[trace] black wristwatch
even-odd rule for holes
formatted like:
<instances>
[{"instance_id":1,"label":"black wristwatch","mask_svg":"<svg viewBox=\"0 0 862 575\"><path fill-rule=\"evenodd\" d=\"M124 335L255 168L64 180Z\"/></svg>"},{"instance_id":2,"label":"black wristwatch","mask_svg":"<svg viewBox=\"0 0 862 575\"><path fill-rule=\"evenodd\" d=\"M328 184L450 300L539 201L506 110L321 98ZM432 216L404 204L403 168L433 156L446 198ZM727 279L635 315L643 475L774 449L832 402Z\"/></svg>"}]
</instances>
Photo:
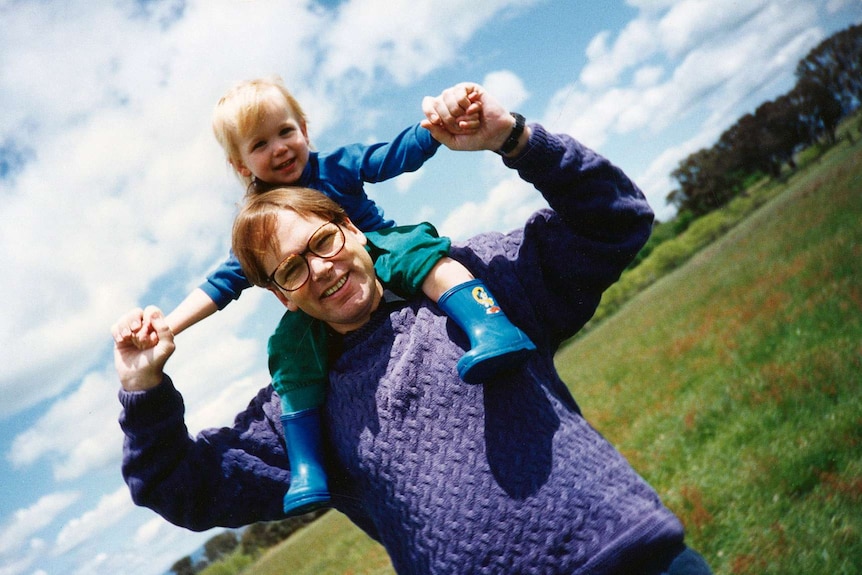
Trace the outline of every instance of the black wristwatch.
<instances>
[{"instance_id":1,"label":"black wristwatch","mask_svg":"<svg viewBox=\"0 0 862 575\"><path fill-rule=\"evenodd\" d=\"M510 134L507 139L497 152L500 154L508 154L517 147L520 138L525 128L525 117L519 113L513 112L511 114L515 119L516 122Z\"/></svg>"}]
</instances>

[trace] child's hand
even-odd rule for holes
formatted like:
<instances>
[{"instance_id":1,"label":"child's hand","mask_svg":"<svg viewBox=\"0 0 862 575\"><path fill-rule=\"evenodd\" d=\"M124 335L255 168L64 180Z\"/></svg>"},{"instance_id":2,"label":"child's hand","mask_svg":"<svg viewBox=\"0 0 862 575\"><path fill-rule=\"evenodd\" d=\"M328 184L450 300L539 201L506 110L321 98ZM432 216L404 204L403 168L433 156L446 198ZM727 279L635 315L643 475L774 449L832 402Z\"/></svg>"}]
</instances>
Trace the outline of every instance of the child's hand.
<instances>
[{"instance_id":1,"label":"child's hand","mask_svg":"<svg viewBox=\"0 0 862 575\"><path fill-rule=\"evenodd\" d=\"M158 345L160 340L156 329L153 325L150 317L145 316L143 324L141 328L132 334L132 342L135 347L140 350L150 349Z\"/></svg>"},{"instance_id":2,"label":"child's hand","mask_svg":"<svg viewBox=\"0 0 862 575\"><path fill-rule=\"evenodd\" d=\"M514 128L515 119L504 107L479 84L471 83L462 83L446 89L436 97L424 97L422 105L426 118L420 123L439 142L453 150L468 151L485 150L498 151ZM528 126L525 130L529 139Z\"/></svg>"},{"instance_id":3,"label":"child's hand","mask_svg":"<svg viewBox=\"0 0 862 575\"><path fill-rule=\"evenodd\" d=\"M139 350L145 350L155 347L159 342L159 337L155 329L152 324L151 317L141 310L139 314L129 314L127 319L112 326L112 335L115 342L118 346L132 346Z\"/></svg>"},{"instance_id":4,"label":"child's hand","mask_svg":"<svg viewBox=\"0 0 862 575\"><path fill-rule=\"evenodd\" d=\"M145 309L136 308L121 317L111 328L112 335L115 341L114 348L115 365L122 387L128 391L141 391L154 388L162 382L164 365L175 349L173 335L161 311L153 305Z\"/></svg>"},{"instance_id":5,"label":"child's hand","mask_svg":"<svg viewBox=\"0 0 862 575\"><path fill-rule=\"evenodd\" d=\"M426 127L432 125L447 130L451 135L468 134L477 131L481 126L482 116L481 91L477 85L469 83L461 83L435 97L424 97L422 107L427 119L421 123Z\"/></svg>"}]
</instances>

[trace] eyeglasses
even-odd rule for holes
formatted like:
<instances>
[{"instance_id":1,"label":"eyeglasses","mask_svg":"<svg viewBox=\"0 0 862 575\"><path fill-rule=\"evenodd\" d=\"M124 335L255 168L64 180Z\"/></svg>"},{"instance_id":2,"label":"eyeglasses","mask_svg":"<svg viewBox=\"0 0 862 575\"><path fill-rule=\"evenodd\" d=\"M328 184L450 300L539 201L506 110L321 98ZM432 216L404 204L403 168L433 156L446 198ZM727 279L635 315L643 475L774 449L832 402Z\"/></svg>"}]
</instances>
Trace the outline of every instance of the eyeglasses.
<instances>
[{"instance_id":1,"label":"eyeglasses","mask_svg":"<svg viewBox=\"0 0 862 575\"><path fill-rule=\"evenodd\" d=\"M333 222L327 222L318 228L311 236L307 243L306 249L301 253L290 254L279 264L267 280L274 283L284 291L291 292L300 289L307 281L310 275L310 270L306 255L310 253L321 258L331 258L337 255L343 248L345 244L345 236L341 227Z\"/></svg>"}]
</instances>

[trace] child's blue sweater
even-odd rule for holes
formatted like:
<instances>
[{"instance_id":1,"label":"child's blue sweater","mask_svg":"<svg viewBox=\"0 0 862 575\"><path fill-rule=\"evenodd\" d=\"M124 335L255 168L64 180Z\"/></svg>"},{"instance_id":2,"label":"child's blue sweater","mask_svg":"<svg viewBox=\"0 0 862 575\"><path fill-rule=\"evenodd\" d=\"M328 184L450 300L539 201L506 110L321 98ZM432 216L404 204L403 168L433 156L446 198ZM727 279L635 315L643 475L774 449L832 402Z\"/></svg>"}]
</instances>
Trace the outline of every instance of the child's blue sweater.
<instances>
[{"instance_id":1,"label":"child's blue sweater","mask_svg":"<svg viewBox=\"0 0 862 575\"><path fill-rule=\"evenodd\" d=\"M300 178L295 186L315 189L327 195L342 207L355 225L365 233L395 226L394 222L384 217L383 211L365 192L364 183L377 183L418 169L435 154L440 145L431 135L429 131L416 124L406 129L390 142L371 145L353 144L326 153L312 152ZM232 251L226 260L199 286L213 301L219 310L224 308L251 286Z\"/></svg>"}]
</instances>

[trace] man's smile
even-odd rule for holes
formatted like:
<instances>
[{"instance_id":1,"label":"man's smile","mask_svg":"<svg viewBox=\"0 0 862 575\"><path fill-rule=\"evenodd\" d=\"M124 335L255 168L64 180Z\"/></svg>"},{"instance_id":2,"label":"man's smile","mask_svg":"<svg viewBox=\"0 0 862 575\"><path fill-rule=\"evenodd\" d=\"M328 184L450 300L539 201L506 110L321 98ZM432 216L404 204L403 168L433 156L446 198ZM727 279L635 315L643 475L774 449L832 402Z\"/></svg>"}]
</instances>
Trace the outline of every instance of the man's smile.
<instances>
[{"instance_id":1,"label":"man's smile","mask_svg":"<svg viewBox=\"0 0 862 575\"><path fill-rule=\"evenodd\" d=\"M323 292L321 298L326 298L332 295L344 286L347 281L347 274L337 281L334 285L327 289Z\"/></svg>"}]
</instances>

